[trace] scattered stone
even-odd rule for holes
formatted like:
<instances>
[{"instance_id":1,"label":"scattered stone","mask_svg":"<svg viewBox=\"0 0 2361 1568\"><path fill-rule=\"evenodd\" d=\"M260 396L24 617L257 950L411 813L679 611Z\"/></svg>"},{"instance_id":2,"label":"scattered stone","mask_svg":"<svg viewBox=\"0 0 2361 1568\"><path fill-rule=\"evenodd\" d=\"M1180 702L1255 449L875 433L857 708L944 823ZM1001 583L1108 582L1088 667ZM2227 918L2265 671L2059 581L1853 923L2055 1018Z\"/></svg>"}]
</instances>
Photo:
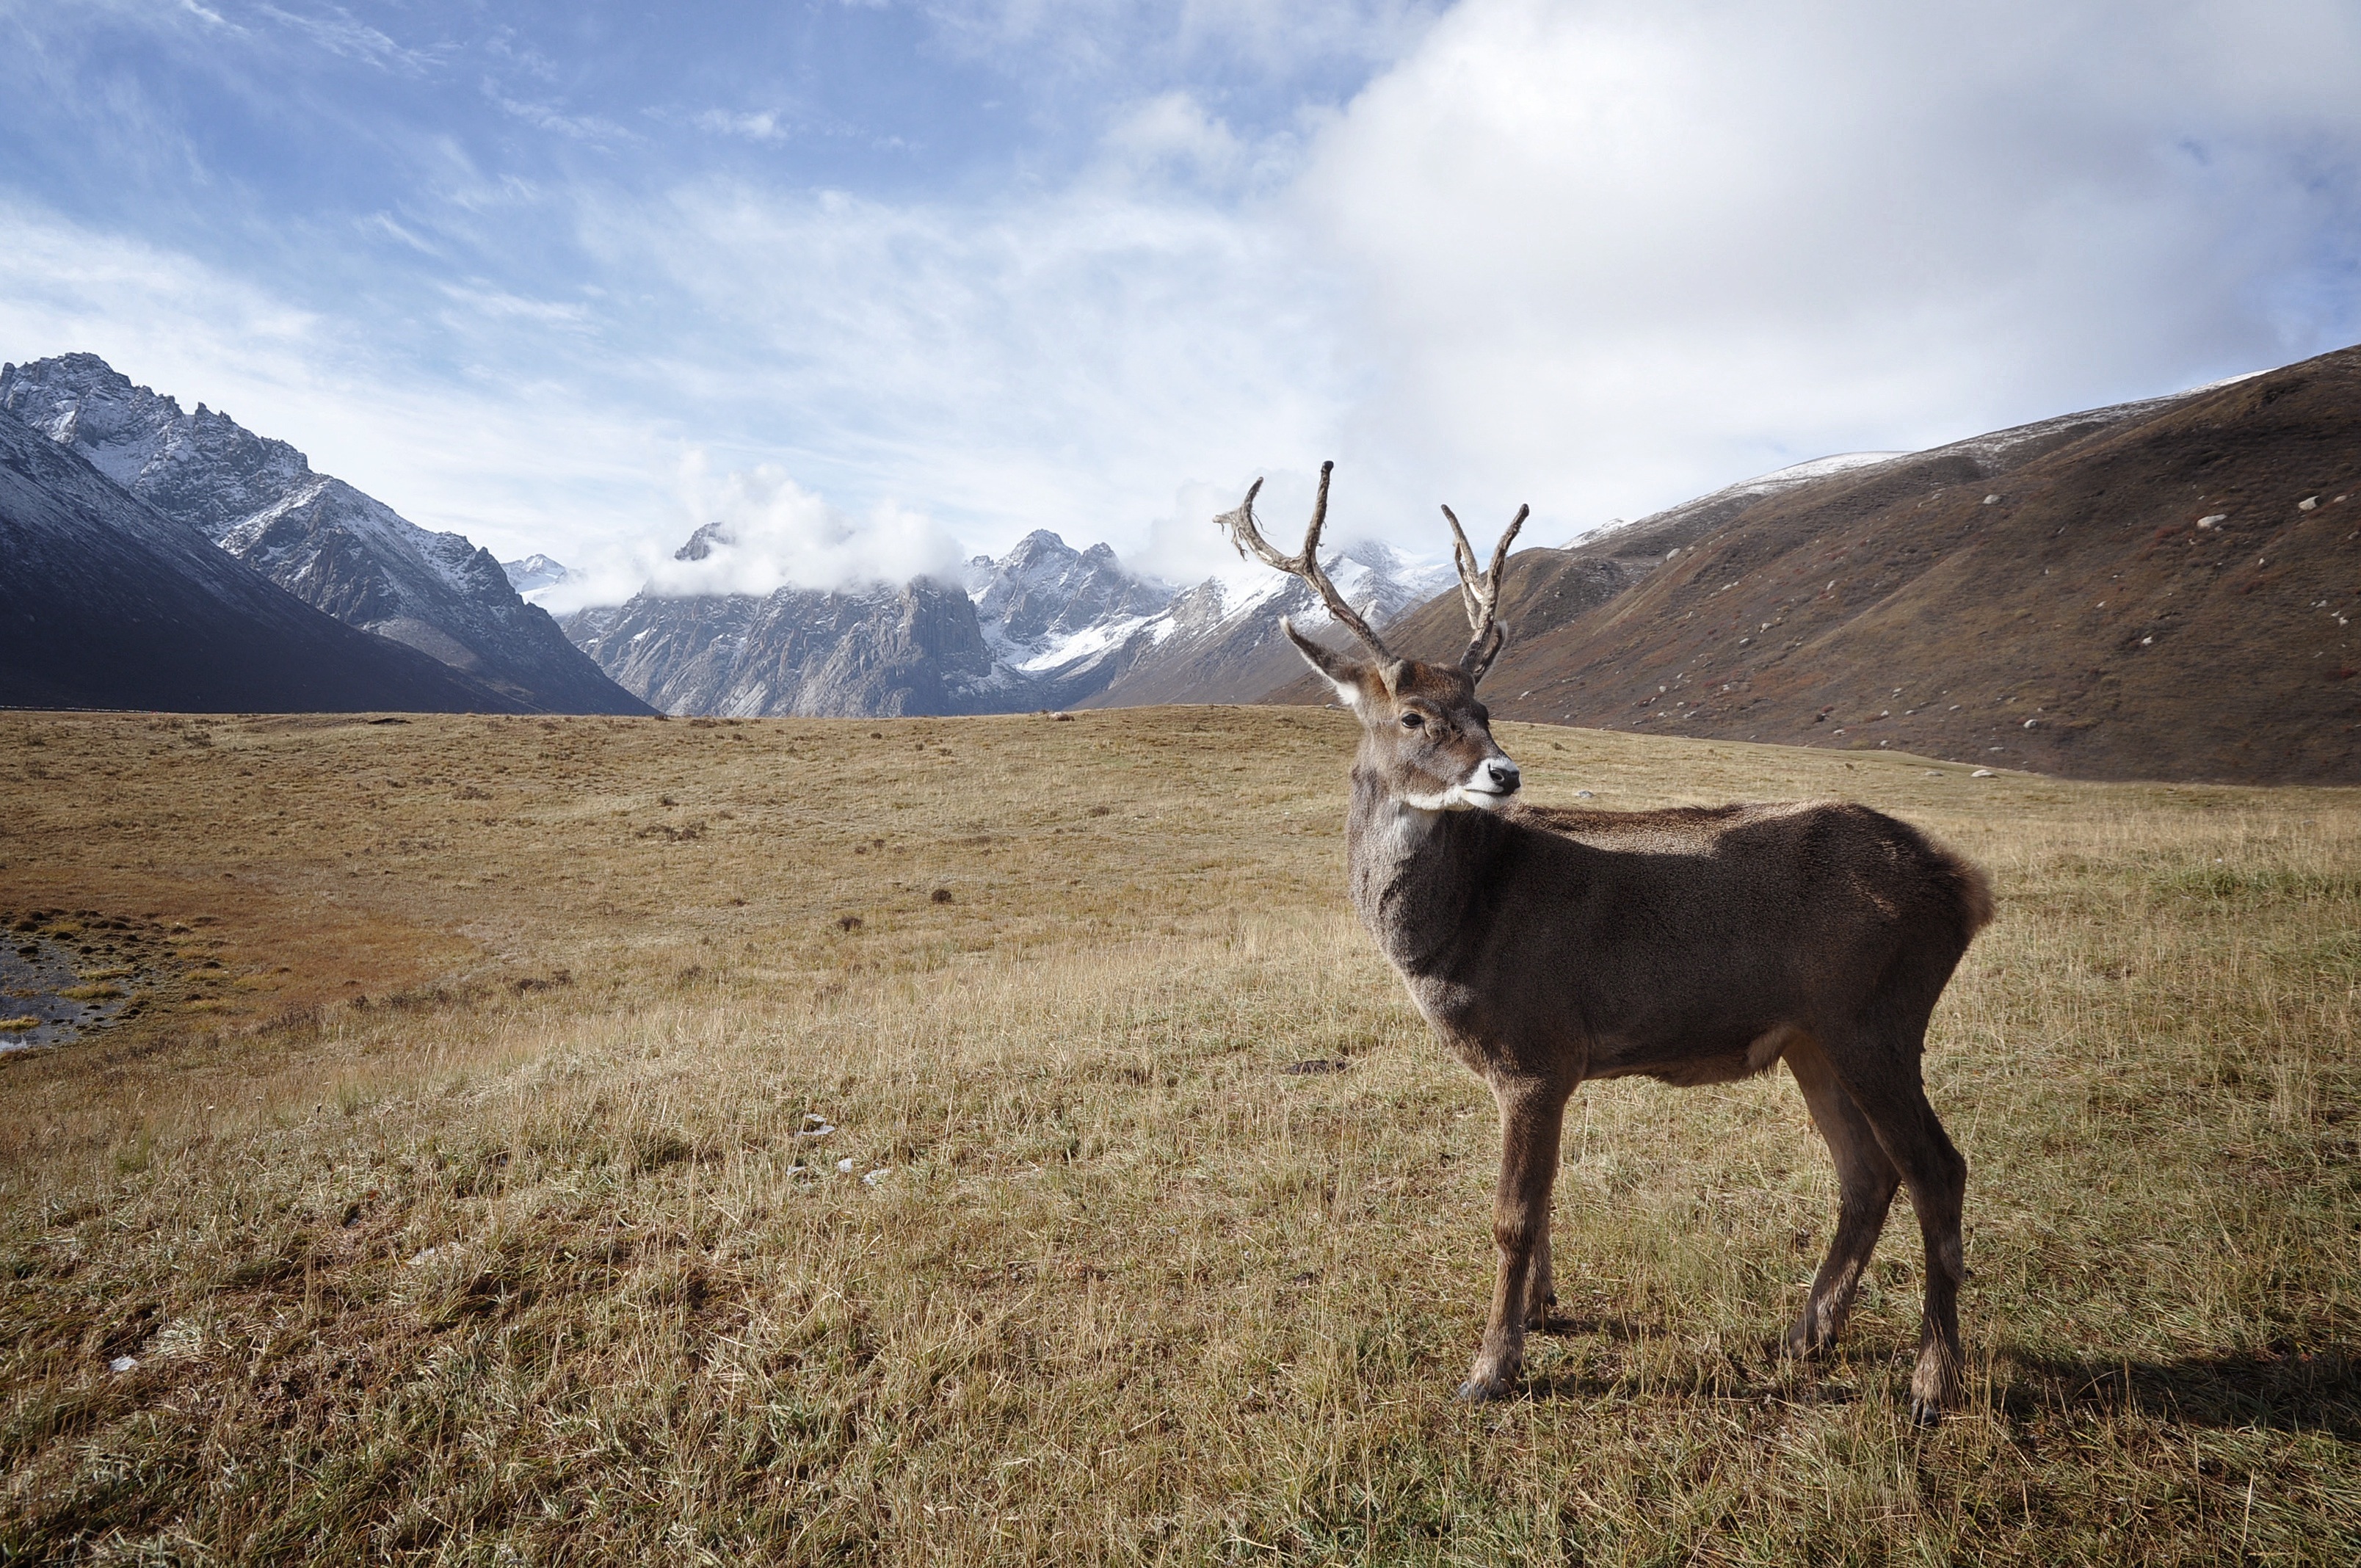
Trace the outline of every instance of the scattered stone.
<instances>
[{"instance_id":1,"label":"scattered stone","mask_svg":"<svg viewBox=\"0 0 2361 1568\"><path fill-rule=\"evenodd\" d=\"M2213 514L2199 520L2197 526L2202 530L2213 530L2229 521L2229 514Z\"/></svg>"},{"instance_id":2,"label":"scattered stone","mask_svg":"<svg viewBox=\"0 0 2361 1568\"><path fill-rule=\"evenodd\" d=\"M864 1184L873 1186L885 1177L892 1173L891 1168L880 1168L869 1171L862 1179Z\"/></svg>"},{"instance_id":3,"label":"scattered stone","mask_svg":"<svg viewBox=\"0 0 2361 1568\"><path fill-rule=\"evenodd\" d=\"M2303 511L2309 511L2316 509L2319 504L2319 499L2317 496L2305 499L2298 503L2298 510Z\"/></svg>"},{"instance_id":4,"label":"scattered stone","mask_svg":"<svg viewBox=\"0 0 2361 1568\"><path fill-rule=\"evenodd\" d=\"M128 1355L122 1355L113 1358L108 1364L111 1371L120 1374L128 1372L137 1368L139 1364L137 1359Z\"/></svg>"},{"instance_id":5,"label":"scattered stone","mask_svg":"<svg viewBox=\"0 0 2361 1568\"><path fill-rule=\"evenodd\" d=\"M1987 506L1999 503L2003 498L1997 494L1987 494L1981 504Z\"/></svg>"},{"instance_id":6,"label":"scattered stone","mask_svg":"<svg viewBox=\"0 0 2361 1568\"><path fill-rule=\"evenodd\" d=\"M1594 792L1587 789L1576 791L1576 797L1585 799L1595 798Z\"/></svg>"},{"instance_id":7,"label":"scattered stone","mask_svg":"<svg viewBox=\"0 0 2361 1568\"><path fill-rule=\"evenodd\" d=\"M2023 728L2028 729L2037 727L2038 720L2034 718L2027 718L2023 723Z\"/></svg>"},{"instance_id":8,"label":"scattered stone","mask_svg":"<svg viewBox=\"0 0 2361 1568\"><path fill-rule=\"evenodd\" d=\"M855 1162L851 1157L838 1160L836 1168L840 1173L850 1174L854 1167Z\"/></svg>"},{"instance_id":9,"label":"scattered stone","mask_svg":"<svg viewBox=\"0 0 2361 1568\"><path fill-rule=\"evenodd\" d=\"M1996 776L1994 771L1988 768L1980 768L1973 771L1970 776L1973 778L1988 778Z\"/></svg>"}]
</instances>

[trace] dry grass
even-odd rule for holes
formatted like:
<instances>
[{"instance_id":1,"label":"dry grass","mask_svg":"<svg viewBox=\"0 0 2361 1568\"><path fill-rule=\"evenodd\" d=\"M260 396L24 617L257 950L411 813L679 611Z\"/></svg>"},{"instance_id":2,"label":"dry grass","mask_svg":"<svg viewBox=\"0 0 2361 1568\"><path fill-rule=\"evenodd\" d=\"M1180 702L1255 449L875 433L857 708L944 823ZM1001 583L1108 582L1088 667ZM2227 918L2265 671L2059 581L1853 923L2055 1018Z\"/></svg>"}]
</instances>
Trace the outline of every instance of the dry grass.
<instances>
[{"instance_id":1,"label":"dry grass","mask_svg":"<svg viewBox=\"0 0 2361 1568\"><path fill-rule=\"evenodd\" d=\"M1873 757L1504 727L1543 799L1593 788L1604 805L1842 793L1912 816L1993 868L2005 903L1938 1012L1928 1076L1971 1166L1972 1407L1929 1434L1899 1415L1916 1311L1915 1234L1898 1214L1841 1360L1798 1370L1769 1354L1826 1241L1833 1182L1785 1077L1687 1093L1627 1082L1586 1089L1568 1132L1557 1256L1565 1322L1531 1347L1532 1398L1477 1411L1450 1403L1488 1299L1493 1118L1481 1087L1438 1054L1341 905L1344 718L1320 712L1198 709L892 723L0 718L0 915L149 922L176 957L137 1019L80 1046L5 1058L0 1165L6 1349L0 1351L0 1555L10 1561L466 1561L2351 1562L2361 1543L2361 1382L2355 1372L2361 805L2350 793L2073 785Z\"/></svg>"}]
</instances>

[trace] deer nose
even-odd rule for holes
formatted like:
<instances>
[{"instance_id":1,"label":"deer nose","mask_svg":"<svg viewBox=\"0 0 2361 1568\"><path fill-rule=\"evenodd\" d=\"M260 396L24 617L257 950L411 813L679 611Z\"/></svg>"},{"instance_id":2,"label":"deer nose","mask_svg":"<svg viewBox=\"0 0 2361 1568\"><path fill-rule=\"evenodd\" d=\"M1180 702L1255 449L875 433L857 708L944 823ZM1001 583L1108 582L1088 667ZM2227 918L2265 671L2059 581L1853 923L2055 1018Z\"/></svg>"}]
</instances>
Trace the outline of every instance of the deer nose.
<instances>
[{"instance_id":1,"label":"deer nose","mask_svg":"<svg viewBox=\"0 0 2361 1568\"><path fill-rule=\"evenodd\" d=\"M1515 762L1505 758L1488 760L1484 766L1492 788L1502 794L1513 794L1521 785L1521 770Z\"/></svg>"}]
</instances>

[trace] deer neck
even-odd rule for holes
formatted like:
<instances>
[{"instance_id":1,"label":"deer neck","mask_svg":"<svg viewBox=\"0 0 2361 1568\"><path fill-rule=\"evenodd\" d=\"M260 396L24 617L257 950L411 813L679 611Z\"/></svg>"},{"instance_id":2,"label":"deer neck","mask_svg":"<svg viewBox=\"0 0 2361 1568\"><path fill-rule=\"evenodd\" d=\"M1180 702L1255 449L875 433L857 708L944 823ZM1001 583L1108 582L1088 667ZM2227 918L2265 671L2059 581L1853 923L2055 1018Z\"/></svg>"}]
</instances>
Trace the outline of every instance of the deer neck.
<instances>
[{"instance_id":1,"label":"deer neck","mask_svg":"<svg viewBox=\"0 0 2361 1568\"><path fill-rule=\"evenodd\" d=\"M1484 904L1481 894L1488 870L1506 842L1510 825L1487 811L1433 811L1411 806L1391 791L1377 771L1356 765L1347 839L1352 900L1368 929L1398 969L1414 977L1447 969L1455 953L1477 936Z\"/></svg>"}]
</instances>

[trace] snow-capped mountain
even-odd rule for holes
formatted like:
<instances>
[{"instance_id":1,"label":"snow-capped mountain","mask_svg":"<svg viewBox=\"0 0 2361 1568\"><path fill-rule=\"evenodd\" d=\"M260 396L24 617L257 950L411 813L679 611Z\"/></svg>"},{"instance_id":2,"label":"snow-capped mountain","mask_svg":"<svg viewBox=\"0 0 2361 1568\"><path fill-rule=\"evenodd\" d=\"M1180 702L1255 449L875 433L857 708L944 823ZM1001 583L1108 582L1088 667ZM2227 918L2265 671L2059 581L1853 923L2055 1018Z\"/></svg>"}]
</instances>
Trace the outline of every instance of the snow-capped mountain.
<instances>
[{"instance_id":1,"label":"snow-capped mountain","mask_svg":"<svg viewBox=\"0 0 2361 1568\"><path fill-rule=\"evenodd\" d=\"M185 413L176 400L132 383L94 355L76 354L0 368L0 408L82 456L132 496L203 534L296 597L352 626L419 650L530 709L637 714L646 710L569 643L545 611L523 602L495 559L459 534L430 532L340 480L313 472L302 454L284 443L260 437L203 404Z\"/></svg>"},{"instance_id":2,"label":"snow-capped mountain","mask_svg":"<svg viewBox=\"0 0 2361 1568\"><path fill-rule=\"evenodd\" d=\"M963 571L964 590L928 580L834 592L786 587L766 596L637 594L626 606L584 609L561 623L617 682L665 710L682 714L878 716L996 712L1167 701L1252 701L1301 666L1276 632L1282 614L1316 635L1333 623L1308 587L1273 573L1241 590L1215 578L1182 593L1128 570L1104 543L1076 551L1055 533L1037 530L1002 557L975 556ZM1450 566L1413 561L1378 543L1349 547L1326 562L1340 590L1381 625L1453 581ZM724 525L707 524L675 554L681 562L705 561L735 547Z\"/></svg>"},{"instance_id":3,"label":"snow-capped mountain","mask_svg":"<svg viewBox=\"0 0 2361 1568\"><path fill-rule=\"evenodd\" d=\"M1248 702L1259 699L1303 671L1301 660L1279 630L1281 618L1291 620L1300 630L1337 646L1351 642L1311 587L1300 580L1273 572L1257 572L1241 585L1217 576L1182 593L1137 629L1124 666L1103 690L1083 700L1082 706L1110 707L1174 702ZM1449 563L1417 560L1379 541L1350 544L1322 562L1339 593L1378 630L1455 584L1455 570Z\"/></svg>"},{"instance_id":4,"label":"snow-capped mountain","mask_svg":"<svg viewBox=\"0 0 2361 1568\"><path fill-rule=\"evenodd\" d=\"M68 445L0 411L0 706L145 708L192 712L408 710L516 712L518 705L410 647L355 630L311 607L218 549L203 532L134 498Z\"/></svg>"},{"instance_id":5,"label":"snow-capped mountain","mask_svg":"<svg viewBox=\"0 0 2361 1568\"><path fill-rule=\"evenodd\" d=\"M1049 671L1119 644L1171 600L1172 589L1126 571L1110 546L1101 543L1078 553L1054 532L1036 530L1000 560L979 554L968 563L964 581L987 642L1004 662L1030 672Z\"/></svg>"},{"instance_id":6,"label":"snow-capped mountain","mask_svg":"<svg viewBox=\"0 0 2361 1568\"><path fill-rule=\"evenodd\" d=\"M1111 679L1132 631L1170 598L1169 590L1126 573L1104 545L1076 553L1053 534L1039 532L998 562L981 556L968 565L963 586L933 581L831 590L785 587L769 594L665 594L650 587L623 606L583 609L562 621L566 633L616 681L667 712L724 715L886 716L1013 711L1071 705ZM701 526L674 554L683 563L711 561L737 547L725 524Z\"/></svg>"},{"instance_id":7,"label":"snow-capped mountain","mask_svg":"<svg viewBox=\"0 0 2361 1568\"><path fill-rule=\"evenodd\" d=\"M536 596L544 590L559 586L569 580L570 575L568 568L544 554L535 553L520 561L503 562L500 565L511 587L529 603L537 602Z\"/></svg>"}]
</instances>

